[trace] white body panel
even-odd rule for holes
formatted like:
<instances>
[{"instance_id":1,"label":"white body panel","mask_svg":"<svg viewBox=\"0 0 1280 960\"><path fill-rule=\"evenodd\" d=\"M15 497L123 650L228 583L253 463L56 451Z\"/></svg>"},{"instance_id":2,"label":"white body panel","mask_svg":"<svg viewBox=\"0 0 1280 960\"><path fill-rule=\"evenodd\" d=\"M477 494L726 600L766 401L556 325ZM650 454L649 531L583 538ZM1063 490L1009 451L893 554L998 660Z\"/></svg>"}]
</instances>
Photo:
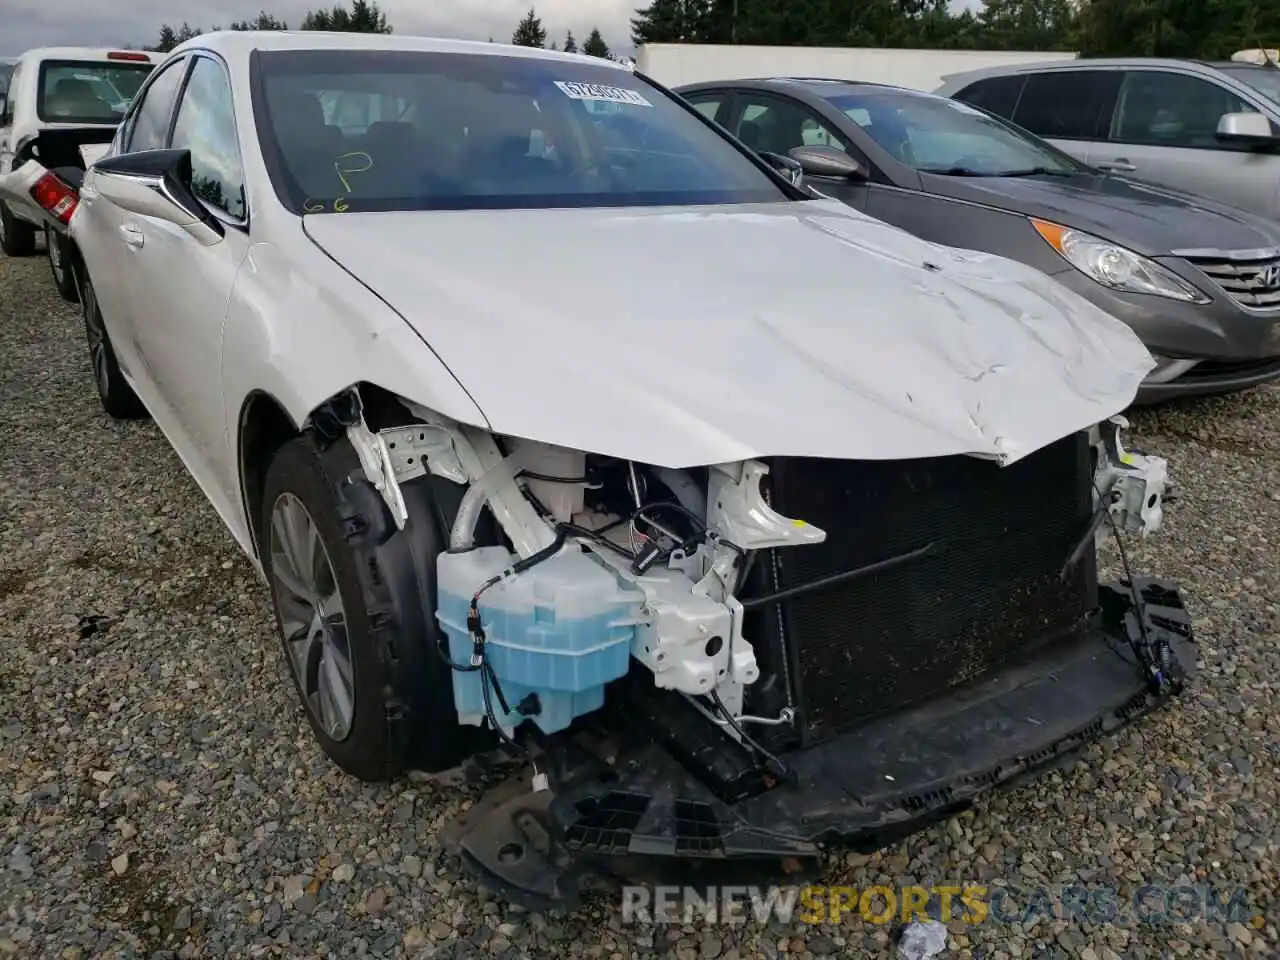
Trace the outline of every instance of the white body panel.
<instances>
[{"instance_id":1,"label":"white body panel","mask_svg":"<svg viewBox=\"0 0 1280 960\"><path fill-rule=\"evenodd\" d=\"M766 46L674 43L642 45L637 53L636 70L669 87L704 81L761 78L770 76L825 77L891 84L926 91L935 89L947 74L989 67L1040 61L1077 59L1076 52L1043 52L958 50L954 51L841 47Z\"/></svg>"},{"instance_id":2,"label":"white body panel","mask_svg":"<svg viewBox=\"0 0 1280 960\"><path fill-rule=\"evenodd\" d=\"M225 60L231 81L251 226L229 226L224 239L209 246L164 221L123 211L94 192L92 169L71 228L97 287L105 321L126 376L246 552L254 556L239 472L239 422L250 397L268 394L300 428L318 404L358 382L369 381L456 422L553 444L667 466L687 466L786 454L878 459L967 453L1009 461L1126 408L1154 361L1130 329L1032 269L999 258L936 247L831 201L717 208L430 212L294 216L279 204L258 146L248 85L248 58L254 48L413 49L513 55L502 45L366 35L228 33L201 36L172 53L203 48ZM123 241L122 225L146 235L141 248ZM549 59L568 55L531 49L519 55Z\"/></svg>"},{"instance_id":3,"label":"white body panel","mask_svg":"<svg viewBox=\"0 0 1280 960\"><path fill-rule=\"evenodd\" d=\"M306 230L333 256L407 318L473 396L495 431L673 468L769 455L885 459L962 454L1013 460L1127 406L1153 361L1129 328L1034 269L992 256L933 246L833 200L728 208L373 214L313 219Z\"/></svg>"}]
</instances>

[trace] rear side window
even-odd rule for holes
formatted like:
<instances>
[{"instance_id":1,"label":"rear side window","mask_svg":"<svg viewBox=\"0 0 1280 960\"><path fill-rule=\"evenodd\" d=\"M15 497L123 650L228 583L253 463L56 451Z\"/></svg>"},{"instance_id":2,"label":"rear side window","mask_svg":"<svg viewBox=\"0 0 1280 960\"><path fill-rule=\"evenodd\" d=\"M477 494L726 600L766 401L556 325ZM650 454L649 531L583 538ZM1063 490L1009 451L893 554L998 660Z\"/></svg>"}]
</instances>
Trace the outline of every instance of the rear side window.
<instances>
[{"instance_id":1,"label":"rear side window","mask_svg":"<svg viewBox=\"0 0 1280 960\"><path fill-rule=\"evenodd\" d=\"M1122 76L1118 71L1063 70L1029 75L1012 119L1014 123L1042 137L1053 139L1077 139L1084 140L1105 139L1117 90Z\"/></svg>"},{"instance_id":2,"label":"rear side window","mask_svg":"<svg viewBox=\"0 0 1280 960\"><path fill-rule=\"evenodd\" d=\"M988 111L1005 119L1012 119L1026 80L1023 75L1003 77L996 77L978 81L955 94L954 98Z\"/></svg>"},{"instance_id":3,"label":"rear side window","mask_svg":"<svg viewBox=\"0 0 1280 960\"><path fill-rule=\"evenodd\" d=\"M44 61L40 67L37 98L37 115L43 122L58 123L114 124L120 122L133 98L152 69L151 63L99 61L51 61Z\"/></svg>"}]
</instances>

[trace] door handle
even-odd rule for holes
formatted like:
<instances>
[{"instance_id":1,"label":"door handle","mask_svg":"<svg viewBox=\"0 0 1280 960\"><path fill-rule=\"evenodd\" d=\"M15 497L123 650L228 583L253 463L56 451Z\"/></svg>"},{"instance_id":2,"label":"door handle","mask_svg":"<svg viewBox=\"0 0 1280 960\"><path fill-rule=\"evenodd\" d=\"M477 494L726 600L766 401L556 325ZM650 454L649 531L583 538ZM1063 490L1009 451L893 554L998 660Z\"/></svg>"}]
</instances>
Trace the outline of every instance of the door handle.
<instances>
[{"instance_id":1,"label":"door handle","mask_svg":"<svg viewBox=\"0 0 1280 960\"><path fill-rule=\"evenodd\" d=\"M1136 171L1137 167L1125 158L1118 158L1108 161L1098 161L1095 165L1101 169L1114 172L1129 172Z\"/></svg>"},{"instance_id":2,"label":"door handle","mask_svg":"<svg viewBox=\"0 0 1280 960\"><path fill-rule=\"evenodd\" d=\"M145 242L145 236L141 230L135 226L126 224L119 227L119 232L125 244L135 249L141 249Z\"/></svg>"}]
</instances>

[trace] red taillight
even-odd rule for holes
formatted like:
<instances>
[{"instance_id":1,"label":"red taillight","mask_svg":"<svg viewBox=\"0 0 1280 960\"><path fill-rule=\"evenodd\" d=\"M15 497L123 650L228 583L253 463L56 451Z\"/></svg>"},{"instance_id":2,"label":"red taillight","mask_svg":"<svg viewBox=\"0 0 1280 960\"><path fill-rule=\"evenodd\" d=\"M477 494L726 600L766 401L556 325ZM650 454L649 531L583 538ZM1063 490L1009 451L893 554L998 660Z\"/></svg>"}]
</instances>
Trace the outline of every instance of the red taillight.
<instances>
[{"instance_id":1,"label":"red taillight","mask_svg":"<svg viewBox=\"0 0 1280 960\"><path fill-rule=\"evenodd\" d=\"M68 224L78 204L78 196L75 190L52 173L46 173L33 186L30 191L32 197L41 207L62 223Z\"/></svg>"},{"instance_id":2,"label":"red taillight","mask_svg":"<svg viewBox=\"0 0 1280 960\"><path fill-rule=\"evenodd\" d=\"M151 62L149 56L144 53L128 51L114 51L106 53L107 59L112 60L142 62Z\"/></svg>"}]
</instances>

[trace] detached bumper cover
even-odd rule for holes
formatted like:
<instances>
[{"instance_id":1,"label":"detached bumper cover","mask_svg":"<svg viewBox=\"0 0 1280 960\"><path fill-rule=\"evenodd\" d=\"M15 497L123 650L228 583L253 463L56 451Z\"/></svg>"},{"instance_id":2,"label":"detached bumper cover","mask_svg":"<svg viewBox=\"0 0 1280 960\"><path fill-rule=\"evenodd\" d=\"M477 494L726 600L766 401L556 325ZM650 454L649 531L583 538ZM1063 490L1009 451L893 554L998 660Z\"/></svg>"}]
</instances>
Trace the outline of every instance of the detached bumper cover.
<instances>
[{"instance_id":1,"label":"detached bumper cover","mask_svg":"<svg viewBox=\"0 0 1280 960\"><path fill-rule=\"evenodd\" d=\"M809 749L784 756L793 781L729 803L680 761L667 743L637 741L614 752L577 743L548 755L554 789L532 794L527 775L496 788L446 832L446 840L481 881L511 899L536 908L572 906L582 893L626 883L742 883L801 882L822 875L825 852L842 847L874 849L961 809L983 792L1056 764L1080 748L1167 701L1154 693L1133 648L1144 636L1126 588L1103 587L1103 612L1098 625L1025 663L919 707L875 721ZM1191 622L1173 586L1139 577L1147 639L1166 642L1183 677L1195 667Z\"/></svg>"}]
</instances>

